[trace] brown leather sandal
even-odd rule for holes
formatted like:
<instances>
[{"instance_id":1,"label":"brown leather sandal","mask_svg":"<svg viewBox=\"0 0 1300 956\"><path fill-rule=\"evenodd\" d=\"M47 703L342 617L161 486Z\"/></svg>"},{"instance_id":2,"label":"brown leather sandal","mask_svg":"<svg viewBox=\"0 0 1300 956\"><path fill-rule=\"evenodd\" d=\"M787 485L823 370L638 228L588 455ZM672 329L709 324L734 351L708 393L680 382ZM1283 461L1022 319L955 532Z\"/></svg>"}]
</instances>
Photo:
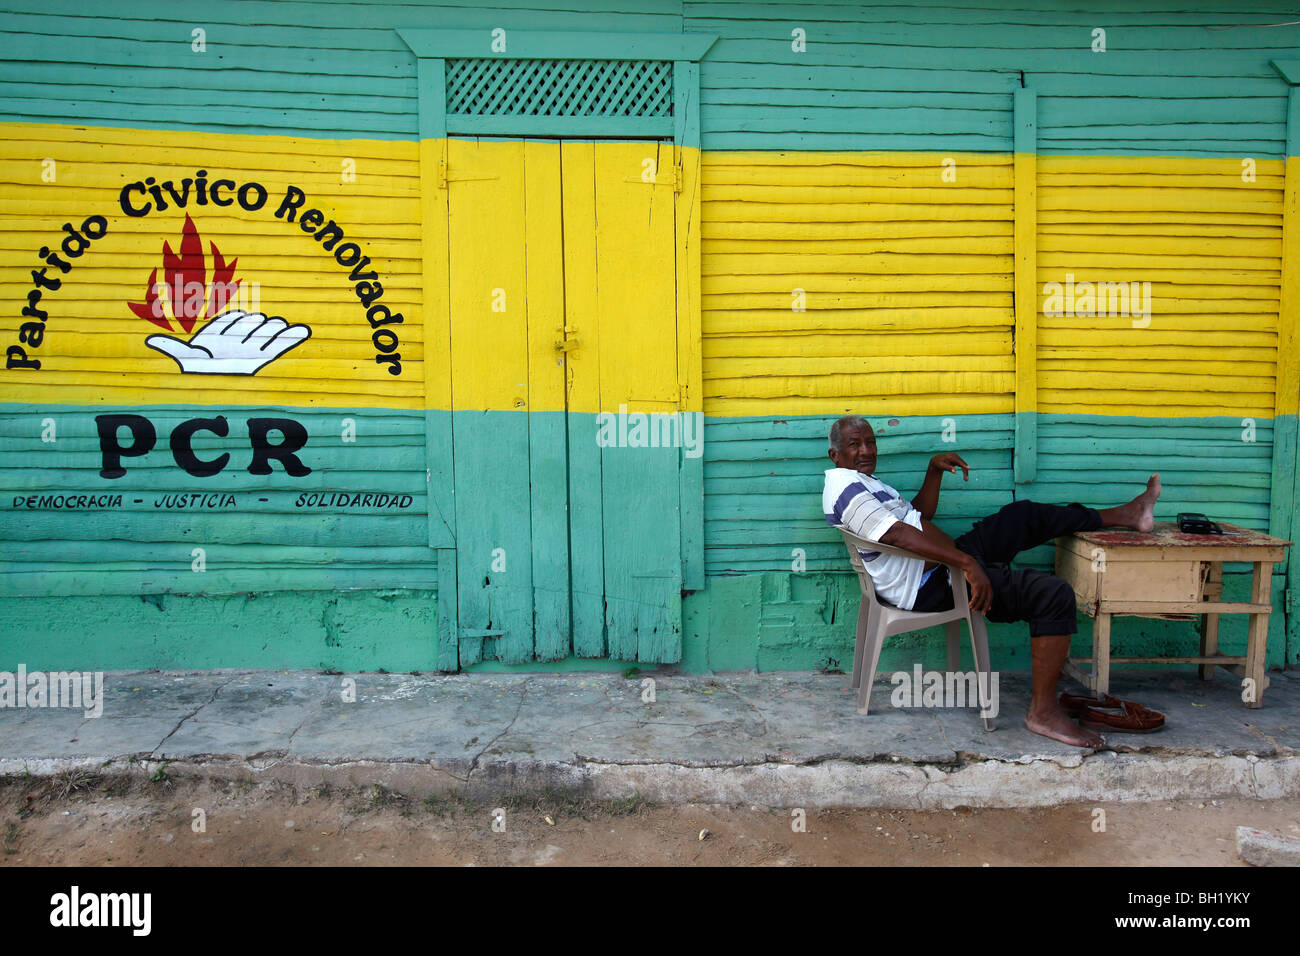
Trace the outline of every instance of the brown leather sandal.
<instances>
[{"instance_id":1,"label":"brown leather sandal","mask_svg":"<svg viewBox=\"0 0 1300 956\"><path fill-rule=\"evenodd\" d=\"M1117 708L1121 705L1119 700L1109 695L1099 698L1061 693L1059 702L1063 709L1075 716L1089 707L1108 707Z\"/></svg>"},{"instance_id":2,"label":"brown leather sandal","mask_svg":"<svg viewBox=\"0 0 1300 956\"><path fill-rule=\"evenodd\" d=\"M1137 733L1150 733L1163 729L1165 722L1164 715L1131 701L1126 701L1107 695L1101 700L1073 695L1061 694L1060 705L1078 719L1081 726L1114 732Z\"/></svg>"}]
</instances>

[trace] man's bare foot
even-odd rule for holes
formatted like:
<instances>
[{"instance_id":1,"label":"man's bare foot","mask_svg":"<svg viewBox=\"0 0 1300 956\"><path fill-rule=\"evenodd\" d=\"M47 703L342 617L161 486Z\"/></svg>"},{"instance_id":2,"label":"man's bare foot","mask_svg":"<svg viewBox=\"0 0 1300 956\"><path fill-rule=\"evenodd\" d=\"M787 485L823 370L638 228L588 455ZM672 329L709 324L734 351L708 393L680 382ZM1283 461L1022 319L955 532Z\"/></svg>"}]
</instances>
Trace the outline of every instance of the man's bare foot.
<instances>
[{"instance_id":1,"label":"man's bare foot","mask_svg":"<svg viewBox=\"0 0 1300 956\"><path fill-rule=\"evenodd\" d=\"M1135 529L1141 532L1150 532L1154 526L1154 520L1153 516L1154 506L1161 493L1161 483L1159 474L1155 473L1149 478L1146 490L1134 500L1133 504L1137 505L1138 511L1137 518L1134 524Z\"/></svg>"},{"instance_id":2,"label":"man's bare foot","mask_svg":"<svg viewBox=\"0 0 1300 956\"><path fill-rule=\"evenodd\" d=\"M1031 709L1025 720L1026 727L1035 733L1075 746L1095 748L1102 746L1105 742L1102 736L1087 728L1082 727L1072 720L1065 710L1055 704L1038 711Z\"/></svg>"},{"instance_id":3,"label":"man's bare foot","mask_svg":"<svg viewBox=\"0 0 1300 956\"><path fill-rule=\"evenodd\" d=\"M1162 488L1159 473L1150 476L1145 491L1127 504L1101 512L1104 527L1128 527L1144 533L1149 533L1154 527L1154 506L1160 496Z\"/></svg>"}]
</instances>

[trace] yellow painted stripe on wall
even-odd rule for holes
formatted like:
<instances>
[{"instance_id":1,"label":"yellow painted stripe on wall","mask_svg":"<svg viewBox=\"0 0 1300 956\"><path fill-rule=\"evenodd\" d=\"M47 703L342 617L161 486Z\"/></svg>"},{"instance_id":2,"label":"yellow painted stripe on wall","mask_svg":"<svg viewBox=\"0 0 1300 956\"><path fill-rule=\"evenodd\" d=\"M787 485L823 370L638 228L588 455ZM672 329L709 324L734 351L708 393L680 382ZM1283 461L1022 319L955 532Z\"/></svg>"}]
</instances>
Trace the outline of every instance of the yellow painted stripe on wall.
<instances>
[{"instance_id":1,"label":"yellow painted stripe on wall","mask_svg":"<svg viewBox=\"0 0 1300 956\"><path fill-rule=\"evenodd\" d=\"M1039 159L1039 221L1037 275L1039 294L1039 407L1042 412L1126 415L1233 415L1271 417L1274 413L1281 278L1284 162L1223 159L1102 158L1046 156ZM1079 293L1079 283L1111 283L1104 304ZM1062 284L1061 302L1051 302L1048 283Z\"/></svg>"},{"instance_id":2,"label":"yellow painted stripe on wall","mask_svg":"<svg viewBox=\"0 0 1300 956\"><path fill-rule=\"evenodd\" d=\"M1015 410L1013 156L953 157L948 182L941 154L705 154L702 248L705 412L712 416L787 414L1009 412ZM1135 415L1273 415L1281 286L1283 162L1257 159L1250 178L1239 160L1138 157L1037 157L1035 274L1026 285L1036 292L1037 409L1042 412ZM1086 315L1086 299L1057 315L1044 314L1044 285L1070 276L1089 283L1150 282L1150 315Z\"/></svg>"},{"instance_id":3,"label":"yellow painted stripe on wall","mask_svg":"<svg viewBox=\"0 0 1300 956\"><path fill-rule=\"evenodd\" d=\"M0 401L103 404L272 404L409 408L446 406L455 365L442 359L424 370L424 286L438 271L425 268L422 216L442 207L420 194L420 157L446 156L446 143L339 141L6 124L0 163L0 346L20 346L41 370L8 369L0 379ZM823 414L848 410L917 414L1014 411L1014 159L1008 154L822 153L784 151L704 154L701 172L702 409L713 416ZM1130 415L1271 414L1296 402L1276 397L1285 168L1281 160L1257 160L1250 180L1237 159L1038 156L1037 161L1037 401L1040 412ZM178 251L187 210L199 231L210 275L214 242L250 290L255 282L262 311L311 328L311 337L250 376L188 374L143 341L164 331L130 313L127 302L143 302L150 271L163 266L163 241ZM291 185L338 227L371 258L389 308L400 313L401 375L389 375L348 272L312 235L273 214ZM129 218L118 205L121 187L148 176L177 183L203 169L207 180L262 183L269 196L261 210L194 204ZM109 230L78 257L34 306L50 313L41 346L19 340L19 327L42 244L58 251L64 221L75 227L94 214L104 216ZM664 351L638 348L634 322L601 328L601 364L617 362L618 389L658 407L669 400L668 376ZM1150 315L1044 314L1045 285L1067 283L1150 283ZM527 374L503 392L471 374L459 380L474 408L562 408L554 386L529 394ZM598 226L621 257L634 254L646 227L631 199L606 204ZM640 315L636 282L573 293L565 307L588 300L609 314ZM622 185L641 177L613 144L596 143L602 159L591 167ZM524 244L500 242L498 265L527 297ZM453 278L446 291L457 319L465 297L486 303L495 285L480 289ZM442 356L450 345L446 332L437 328L428 337ZM449 166L450 190L474 171ZM446 243L454 251L460 231L453 216ZM538 362L546 351L532 341L525 352ZM484 369L501 359L490 350L479 357ZM548 203L546 216L563 216L561 203ZM659 191L673 175L659 169ZM475 227L492 240L492 222Z\"/></svg>"},{"instance_id":4,"label":"yellow painted stripe on wall","mask_svg":"<svg viewBox=\"0 0 1300 956\"><path fill-rule=\"evenodd\" d=\"M41 368L10 368L0 378L0 401L71 404L220 404L437 408L594 411L699 410L702 399L683 388L691 373L678 362L674 152L658 142L593 143L583 182L562 183L558 159L518 141L368 142L9 125L0 164L0 342ZM205 282L216 279L212 243L234 268L247 299L234 303L310 329L309 338L248 375L202 374L144 343L155 335L174 339L176 350L199 348L207 314L186 330L163 302L164 329L133 313L128 303L146 304L150 278L165 285L164 243L179 254L188 214L202 242ZM357 281L324 243L277 211L294 188L305 197L294 217L316 207L369 257L386 306L404 321L379 324L358 295ZM64 221L77 228L89 216L102 216L107 231L74 260L58 289L45 289L36 304L48 318L21 317L42 243L57 250ZM142 182L127 198L132 210L150 204L147 177L183 191L182 180L213 182L257 183L267 197L258 209L200 203L193 183L182 207L169 192L142 217L123 209L122 186ZM566 301L561 246L562 227L594 235L593 288ZM422 217L448 210L446 260L427 269L424 255L438 248L421 227ZM446 207L421 196L421 156L441 160ZM596 203L586 221L566 222L581 205L561 202L562 185L573 197L592 193ZM565 357L597 390L566 396ZM426 331L422 306L427 283L438 320ZM423 367L425 335L440 355L428 370ZM396 349L373 338L393 333L400 342ZM683 162L698 161L698 151L679 150Z\"/></svg>"},{"instance_id":5,"label":"yellow painted stripe on wall","mask_svg":"<svg viewBox=\"0 0 1300 956\"><path fill-rule=\"evenodd\" d=\"M829 414L852 411L905 414L1013 412L1014 168L1008 154L798 153L749 153L703 155L702 260L705 413L709 415Z\"/></svg>"},{"instance_id":6,"label":"yellow painted stripe on wall","mask_svg":"<svg viewBox=\"0 0 1300 956\"><path fill-rule=\"evenodd\" d=\"M1287 235L1282 258L1282 298L1284 305L1279 320L1278 340L1283 351L1277 373L1275 412L1277 416L1296 415L1300 410L1300 235L1294 234L1294 224L1291 235ZM1286 160L1284 187L1284 204L1288 221L1293 224L1300 222L1300 157L1292 156Z\"/></svg>"},{"instance_id":7,"label":"yellow painted stripe on wall","mask_svg":"<svg viewBox=\"0 0 1300 956\"><path fill-rule=\"evenodd\" d=\"M412 142L323 141L292 138L6 124L0 169L0 346L20 348L40 369L6 368L0 379L0 401L71 404L213 404L419 408L424 400L418 145ZM241 284L228 308L256 311L311 330L308 338L251 373L235 375L182 371L182 362L237 343L211 344L196 336L211 316L202 313L187 333L167 300L205 296L205 286L217 278L214 245ZM204 269L179 276L190 288L168 283L163 244L179 255L188 215L200 240ZM153 270L156 282L176 291L158 304L166 329L134 314L127 303L146 304ZM192 352L177 359L145 344L154 335ZM106 230L84 247L61 228L80 230L89 218L91 231ZM33 291L42 293L30 308L49 313L40 331L37 317L19 315ZM395 315L403 318L377 327L393 331L376 342L371 322ZM43 245L57 254L69 268L41 261ZM143 216L129 216L123 206L122 187L138 182L125 203ZM319 221L303 231L301 215L319 209ZM301 196L301 204L276 216L284 200ZM209 189L222 179L234 184L221 187L214 197ZM357 294L358 282L365 282L366 303ZM163 204L148 192L151 177ZM184 203L161 186L168 181Z\"/></svg>"}]
</instances>

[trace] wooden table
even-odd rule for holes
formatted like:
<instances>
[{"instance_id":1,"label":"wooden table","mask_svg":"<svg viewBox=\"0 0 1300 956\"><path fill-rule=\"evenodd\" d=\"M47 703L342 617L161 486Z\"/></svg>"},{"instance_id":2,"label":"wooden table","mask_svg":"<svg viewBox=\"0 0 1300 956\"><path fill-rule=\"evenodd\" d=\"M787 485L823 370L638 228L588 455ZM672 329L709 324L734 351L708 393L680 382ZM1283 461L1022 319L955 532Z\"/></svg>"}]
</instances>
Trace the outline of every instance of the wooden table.
<instances>
[{"instance_id":1,"label":"wooden table","mask_svg":"<svg viewBox=\"0 0 1300 956\"><path fill-rule=\"evenodd\" d=\"M1272 609L1270 589L1273 563L1282 561L1291 542L1222 522L1223 535L1181 534L1175 523L1158 522L1151 533L1123 530L1081 532L1056 540L1055 573L1073 586L1079 609L1094 619L1092 657L1067 660L1065 670L1099 696L1108 692L1111 664L1132 663L1198 664L1201 679L1211 679L1215 666L1222 666L1242 680L1244 702L1249 707L1259 707L1268 682L1265 671L1268 618ZM1110 658L1110 622L1113 614L1180 620L1201 620L1200 656ZM1220 614L1249 614L1248 647L1245 657L1218 654L1218 627ZM1222 566L1224 562L1248 562L1254 566L1250 602L1222 602ZM1081 668L1091 662L1090 674Z\"/></svg>"}]
</instances>

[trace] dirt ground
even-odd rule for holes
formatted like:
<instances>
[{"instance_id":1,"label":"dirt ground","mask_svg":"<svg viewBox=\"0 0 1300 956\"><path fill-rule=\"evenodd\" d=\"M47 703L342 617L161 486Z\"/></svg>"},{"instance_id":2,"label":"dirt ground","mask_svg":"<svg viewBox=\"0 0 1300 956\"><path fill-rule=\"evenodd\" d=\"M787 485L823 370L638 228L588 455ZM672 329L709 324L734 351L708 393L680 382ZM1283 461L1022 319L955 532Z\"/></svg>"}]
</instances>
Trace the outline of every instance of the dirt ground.
<instances>
[{"instance_id":1,"label":"dirt ground","mask_svg":"<svg viewBox=\"0 0 1300 956\"><path fill-rule=\"evenodd\" d=\"M359 865L853 865L1242 866L1235 845L1235 826L1244 825L1300 836L1300 798L1265 802L1245 800L1086 805L1027 810L958 809L949 811L807 810L799 833L799 815L790 808L653 806L637 801L595 803L563 797L521 798L484 806L451 798L415 799L382 789L301 791L285 786L168 779L102 778L79 772L45 780L13 778L0 782L0 865Z\"/></svg>"}]
</instances>

